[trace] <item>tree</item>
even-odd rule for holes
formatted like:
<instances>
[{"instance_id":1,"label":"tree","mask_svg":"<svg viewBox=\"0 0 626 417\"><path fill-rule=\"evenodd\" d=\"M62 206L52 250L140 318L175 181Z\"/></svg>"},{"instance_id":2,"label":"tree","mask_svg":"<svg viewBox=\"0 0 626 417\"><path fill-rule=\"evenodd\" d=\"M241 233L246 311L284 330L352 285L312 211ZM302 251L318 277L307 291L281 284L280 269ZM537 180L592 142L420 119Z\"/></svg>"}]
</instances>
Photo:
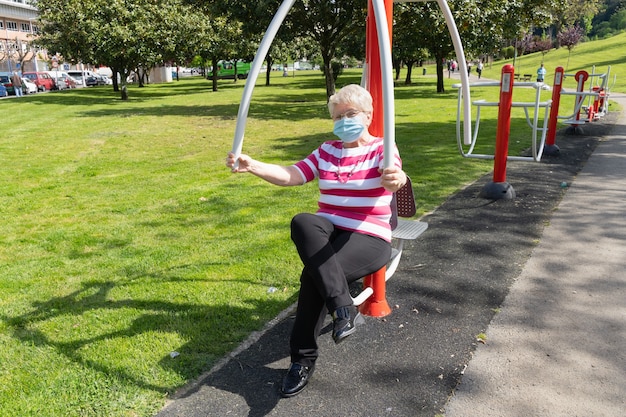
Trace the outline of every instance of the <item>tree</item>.
<instances>
[{"instance_id":1,"label":"tree","mask_svg":"<svg viewBox=\"0 0 626 417\"><path fill-rule=\"evenodd\" d=\"M393 45L393 54L394 66L396 70L396 79L398 79L402 65L406 65L407 69L405 84L411 84L412 69L415 64L420 62L428 57L428 50L415 41L415 34L413 25L413 15L410 8L405 4L397 4L394 8Z\"/></svg>"},{"instance_id":2,"label":"tree","mask_svg":"<svg viewBox=\"0 0 626 417\"><path fill-rule=\"evenodd\" d=\"M540 37L535 37L533 44L533 52L541 52L544 57L553 47L553 42L552 38L544 34Z\"/></svg>"},{"instance_id":3,"label":"tree","mask_svg":"<svg viewBox=\"0 0 626 417\"><path fill-rule=\"evenodd\" d=\"M257 48L264 33L278 9L281 2L280 0L259 0L255 1L243 0L186 0L202 10L209 19L226 23L227 27L217 26L211 35L213 44L213 55L217 56L216 60L230 58L236 59L247 58L252 59L254 53ZM277 52L275 43L266 58L268 70L266 74L266 85L270 84L270 70L273 60L273 52ZM232 32L229 34L228 22L240 31L236 39L230 39ZM280 34L286 31L282 26L277 40L288 39L288 37L282 38ZM246 41L245 45L236 46L237 41ZM217 88L217 82L215 77L213 85L214 92ZM226 36L225 43L220 40L221 36Z\"/></svg>"},{"instance_id":4,"label":"tree","mask_svg":"<svg viewBox=\"0 0 626 417\"><path fill-rule=\"evenodd\" d=\"M591 24L593 17L599 12L600 0L559 0L551 10L557 33L561 32L563 27L567 27L568 28L577 25L583 27L585 32L590 31L592 26Z\"/></svg>"},{"instance_id":5,"label":"tree","mask_svg":"<svg viewBox=\"0 0 626 417\"><path fill-rule=\"evenodd\" d=\"M36 3L40 13L40 36L36 39L37 44L54 53L59 53L67 60L74 63L87 63L109 65L120 78L122 100L128 99L126 80L131 71L140 68L147 70L174 57L180 57L181 51L188 51L194 49L193 45L198 37L197 28L198 16L196 10L177 1L153 0L85 0L81 1L59 0L47 0ZM113 80L117 89L117 77L113 76Z\"/></svg>"},{"instance_id":6,"label":"tree","mask_svg":"<svg viewBox=\"0 0 626 417\"><path fill-rule=\"evenodd\" d=\"M322 67L325 77L327 98L335 93L335 77L332 62L341 48L342 42L352 35L365 32L365 20L367 13L366 2L355 0L304 0L294 5L294 9L289 18L293 31L310 38L318 45L323 63Z\"/></svg>"},{"instance_id":7,"label":"tree","mask_svg":"<svg viewBox=\"0 0 626 417\"><path fill-rule=\"evenodd\" d=\"M599 11L592 20L592 28L590 35L602 38L613 35L617 31L626 29L626 24L622 25L618 22L624 21L624 18L617 18L613 22L613 15L620 13L625 17L626 4L626 0L604 0L602 6Z\"/></svg>"},{"instance_id":8,"label":"tree","mask_svg":"<svg viewBox=\"0 0 626 417\"><path fill-rule=\"evenodd\" d=\"M210 62L213 70L211 79L212 81L212 91L218 91L218 73L217 69L220 60L235 58L235 61L238 57L236 45L237 39L243 37L241 22L237 21L230 21L221 15L210 20L207 33L200 46L198 53L206 62Z\"/></svg>"},{"instance_id":9,"label":"tree","mask_svg":"<svg viewBox=\"0 0 626 417\"><path fill-rule=\"evenodd\" d=\"M568 50L568 59L567 63L566 68L567 69L569 65L569 61L573 48L579 43L582 38L584 34L583 30L579 25L569 27L558 33L557 38L559 45L566 47Z\"/></svg>"},{"instance_id":10,"label":"tree","mask_svg":"<svg viewBox=\"0 0 626 417\"><path fill-rule=\"evenodd\" d=\"M396 50L404 48L398 42L411 42L415 44L414 47L425 48L428 50L436 62L437 84L437 92L444 92L443 63L446 59L454 50L448 30L442 15L437 4L432 2L418 3L414 3L400 4L396 5L399 18L394 28L400 35L396 40Z\"/></svg>"},{"instance_id":11,"label":"tree","mask_svg":"<svg viewBox=\"0 0 626 417\"><path fill-rule=\"evenodd\" d=\"M534 39L531 33L524 34L519 42L516 42L516 57L523 55L528 51L532 51L534 44ZM521 63L518 69L518 67L515 58L513 64L517 71L521 71Z\"/></svg>"},{"instance_id":12,"label":"tree","mask_svg":"<svg viewBox=\"0 0 626 417\"><path fill-rule=\"evenodd\" d=\"M36 50L31 44L16 38L13 40L6 39L0 43L0 62L5 61L7 62L9 69L24 68L24 63L35 58ZM20 65L12 65L13 62Z\"/></svg>"}]
</instances>

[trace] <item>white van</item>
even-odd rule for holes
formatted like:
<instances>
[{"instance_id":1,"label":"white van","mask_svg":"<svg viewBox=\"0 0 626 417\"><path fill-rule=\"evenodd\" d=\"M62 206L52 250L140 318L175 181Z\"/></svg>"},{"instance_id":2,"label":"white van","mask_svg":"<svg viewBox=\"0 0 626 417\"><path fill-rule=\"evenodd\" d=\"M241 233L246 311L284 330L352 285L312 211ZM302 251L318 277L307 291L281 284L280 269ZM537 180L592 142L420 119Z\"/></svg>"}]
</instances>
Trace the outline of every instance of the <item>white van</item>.
<instances>
[{"instance_id":1,"label":"white van","mask_svg":"<svg viewBox=\"0 0 626 417\"><path fill-rule=\"evenodd\" d=\"M81 71L79 70L68 70L67 73L76 81L77 85L83 86L83 80L87 86L94 85L104 85L104 81L100 75L92 71L88 70Z\"/></svg>"}]
</instances>

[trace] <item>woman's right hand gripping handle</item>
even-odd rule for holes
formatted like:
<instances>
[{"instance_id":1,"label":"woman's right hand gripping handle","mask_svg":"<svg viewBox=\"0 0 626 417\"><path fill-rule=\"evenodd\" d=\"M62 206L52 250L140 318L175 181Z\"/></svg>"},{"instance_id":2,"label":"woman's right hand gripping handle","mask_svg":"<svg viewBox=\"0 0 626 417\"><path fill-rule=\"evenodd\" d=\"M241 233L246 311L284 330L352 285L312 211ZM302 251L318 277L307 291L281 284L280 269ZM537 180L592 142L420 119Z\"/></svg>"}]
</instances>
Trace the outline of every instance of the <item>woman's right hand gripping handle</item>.
<instances>
[{"instance_id":1,"label":"woman's right hand gripping handle","mask_svg":"<svg viewBox=\"0 0 626 417\"><path fill-rule=\"evenodd\" d=\"M233 173L237 173L248 172L251 164L252 159L248 155L242 154L237 158L233 152L229 152L226 159L226 166L230 168Z\"/></svg>"}]
</instances>

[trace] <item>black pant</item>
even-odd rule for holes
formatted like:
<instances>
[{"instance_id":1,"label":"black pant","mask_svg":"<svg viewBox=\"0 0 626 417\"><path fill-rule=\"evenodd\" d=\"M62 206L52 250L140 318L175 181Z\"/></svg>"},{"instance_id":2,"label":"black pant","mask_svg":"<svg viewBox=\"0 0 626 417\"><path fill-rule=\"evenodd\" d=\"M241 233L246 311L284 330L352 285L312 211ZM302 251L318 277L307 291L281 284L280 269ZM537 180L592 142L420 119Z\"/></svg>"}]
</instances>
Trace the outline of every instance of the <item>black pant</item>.
<instances>
[{"instance_id":1,"label":"black pant","mask_svg":"<svg viewBox=\"0 0 626 417\"><path fill-rule=\"evenodd\" d=\"M307 213L295 215L291 224L291 235L304 266L302 274L296 318L290 339L291 361L307 366L313 365L318 356L318 348L316 340L321 330L326 314L340 307L353 305L349 291L348 284L378 270L389 261L391 254L391 244L382 239L359 233L351 232L336 228L332 223L323 217Z\"/></svg>"}]
</instances>

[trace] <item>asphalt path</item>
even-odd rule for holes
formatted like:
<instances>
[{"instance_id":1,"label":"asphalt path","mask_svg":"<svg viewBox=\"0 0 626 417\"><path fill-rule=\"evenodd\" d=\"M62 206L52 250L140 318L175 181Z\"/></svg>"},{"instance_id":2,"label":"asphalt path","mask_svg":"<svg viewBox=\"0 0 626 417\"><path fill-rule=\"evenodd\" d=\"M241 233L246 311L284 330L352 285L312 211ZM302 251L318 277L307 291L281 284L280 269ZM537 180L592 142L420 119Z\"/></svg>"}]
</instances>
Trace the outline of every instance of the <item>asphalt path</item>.
<instances>
[{"instance_id":1,"label":"asphalt path","mask_svg":"<svg viewBox=\"0 0 626 417\"><path fill-rule=\"evenodd\" d=\"M609 134L605 136L573 183L551 219L539 243L486 332L486 344L479 346L446 410L446 417L483 416L617 417L626 415L626 222L624 203L626 199L626 118L623 113ZM626 109L626 95L613 97Z\"/></svg>"},{"instance_id":2,"label":"asphalt path","mask_svg":"<svg viewBox=\"0 0 626 417\"><path fill-rule=\"evenodd\" d=\"M580 227L568 226L568 216L552 216L577 185L577 176L595 149L619 127L619 136L626 130L625 116L612 112L605 119L585 127L583 135L558 134L559 157L544 157L541 163L509 162L506 179L516 191L515 199L490 201L479 197L480 190L493 179L489 173L453 196L424 219L430 227L417 241L407 244L398 270L388 283L387 298L393 313L383 319L369 317L357 333L338 346L333 343L328 327L320 339L320 357L309 386L298 396L283 400L277 392L289 362L288 341L293 319L293 305L200 378L175 394L157 417L236 416L333 416L433 416L445 413L450 416L592 416L617 416L614 410L624 411L625 387L624 344L624 245L613 251L605 246L624 239L624 194L626 175L612 176L610 166L624 166L624 151L596 164L607 169L590 179L598 187L578 189L576 198L592 198L595 193L603 193L602 184L616 192L621 203L610 206L611 222L597 234L614 232L612 240L596 240L585 253L585 241L590 235ZM606 295L607 304L586 317L587 323L599 320L601 329L577 328L575 335L586 340L579 353L604 357L596 365L607 369L607 378L596 380L584 393L611 391L609 396L597 396L610 406L594 414L561 414L558 402L548 402L549 388L561 387L566 401L585 385L586 368L576 371L577 359L566 356L570 343L578 343L560 333L558 319L550 323L552 331L541 333L543 325L562 308L561 298L576 298L571 291L578 291L578 298ZM507 337L510 328L494 332L511 321L521 326L517 335L529 331L551 356L535 361L532 356L516 363L526 352L515 352L515 342L520 349L534 347L529 341ZM549 274L538 278L535 260L539 251L550 250L555 262ZM594 265L608 267L600 270L602 292L593 293L594 282L577 282L597 269ZM590 303L573 310L565 310L568 330L576 325L576 317L586 313L586 308L596 308ZM551 376L547 364L552 361L555 366L574 370ZM522 381L525 367L532 364L538 377ZM563 233L544 243L544 232L557 228ZM565 252L565 244L577 241L581 245L573 252ZM507 415L503 411L511 399L516 400L514 411ZM531 290L523 289L527 280L544 285ZM610 198L598 200L596 210L602 214L602 202L609 204ZM503 370L507 362L516 365L509 374ZM577 200L567 204L570 211L576 212ZM621 282L611 283L621 270ZM602 222L601 214L588 221ZM580 218L591 214L586 207ZM604 176L611 176L611 182L604 182Z\"/></svg>"}]
</instances>

